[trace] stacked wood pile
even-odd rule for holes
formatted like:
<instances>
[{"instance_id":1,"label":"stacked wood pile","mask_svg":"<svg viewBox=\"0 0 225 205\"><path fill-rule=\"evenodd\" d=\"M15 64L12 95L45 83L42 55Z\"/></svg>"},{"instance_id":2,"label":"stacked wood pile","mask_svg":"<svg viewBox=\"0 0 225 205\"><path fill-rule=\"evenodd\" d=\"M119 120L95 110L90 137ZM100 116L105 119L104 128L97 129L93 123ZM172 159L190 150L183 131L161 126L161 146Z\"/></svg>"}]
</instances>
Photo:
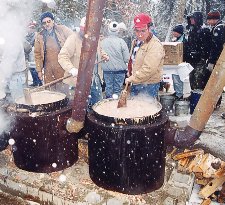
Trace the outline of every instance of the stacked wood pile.
<instances>
[{"instance_id":1,"label":"stacked wood pile","mask_svg":"<svg viewBox=\"0 0 225 205\"><path fill-rule=\"evenodd\" d=\"M184 150L184 152L176 154L177 155L172 156L173 159L178 161L178 171L183 172L190 173L194 173L196 178L195 182L201 186L201 191L200 189L199 195L203 200L202 205L209 205L213 201L217 201L218 203L225 204L225 162L219 159L208 153L204 153L204 151L200 149L195 149L193 150Z\"/></svg>"}]
</instances>

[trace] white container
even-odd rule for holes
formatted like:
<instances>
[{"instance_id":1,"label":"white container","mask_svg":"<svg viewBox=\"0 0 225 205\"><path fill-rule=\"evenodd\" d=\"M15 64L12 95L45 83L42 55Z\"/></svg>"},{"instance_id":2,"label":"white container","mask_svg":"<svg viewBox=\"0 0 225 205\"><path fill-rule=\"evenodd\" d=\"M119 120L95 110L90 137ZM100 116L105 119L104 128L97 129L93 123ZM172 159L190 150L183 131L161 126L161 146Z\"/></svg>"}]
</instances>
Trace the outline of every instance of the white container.
<instances>
[{"instance_id":1,"label":"white container","mask_svg":"<svg viewBox=\"0 0 225 205\"><path fill-rule=\"evenodd\" d=\"M180 80L184 82L184 80L188 77L190 72L194 69L189 63L180 63L178 66L177 72L180 77Z\"/></svg>"}]
</instances>

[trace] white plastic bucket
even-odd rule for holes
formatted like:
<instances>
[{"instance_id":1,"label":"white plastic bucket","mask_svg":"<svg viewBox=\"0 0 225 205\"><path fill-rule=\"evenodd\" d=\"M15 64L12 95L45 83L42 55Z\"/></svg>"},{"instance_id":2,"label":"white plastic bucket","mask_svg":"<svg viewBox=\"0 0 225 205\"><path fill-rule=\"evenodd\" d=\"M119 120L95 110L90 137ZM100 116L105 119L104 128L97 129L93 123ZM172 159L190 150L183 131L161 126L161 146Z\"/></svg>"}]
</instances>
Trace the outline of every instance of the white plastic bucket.
<instances>
[{"instance_id":1,"label":"white plastic bucket","mask_svg":"<svg viewBox=\"0 0 225 205\"><path fill-rule=\"evenodd\" d=\"M178 66L177 72L180 77L180 80L183 81L188 77L190 72L194 69L189 63L180 63Z\"/></svg>"}]
</instances>

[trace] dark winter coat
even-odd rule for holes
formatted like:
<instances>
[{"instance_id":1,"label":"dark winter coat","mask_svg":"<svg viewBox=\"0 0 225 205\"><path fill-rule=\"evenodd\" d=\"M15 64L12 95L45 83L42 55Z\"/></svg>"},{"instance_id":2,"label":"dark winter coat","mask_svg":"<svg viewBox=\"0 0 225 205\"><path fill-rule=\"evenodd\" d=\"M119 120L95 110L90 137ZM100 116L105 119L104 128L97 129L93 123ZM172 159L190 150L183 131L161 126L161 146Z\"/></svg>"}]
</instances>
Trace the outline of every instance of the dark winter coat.
<instances>
[{"instance_id":1,"label":"dark winter coat","mask_svg":"<svg viewBox=\"0 0 225 205\"><path fill-rule=\"evenodd\" d=\"M208 63L215 64L216 64L217 61L223 49L223 47L225 35L224 23L222 21L218 21L216 25L212 28L211 35L212 39L211 48L209 55L209 58Z\"/></svg>"},{"instance_id":2,"label":"dark winter coat","mask_svg":"<svg viewBox=\"0 0 225 205\"><path fill-rule=\"evenodd\" d=\"M194 69L190 74L189 76L191 88L192 90L199 89L204 89L206 85L210 75L210 73L207 68L206 62L208 59L210 50L211 42L211 36L209 28L203 27L203 16L201 12L194 12L192 15L187 18L188 22L188 24L187 28L189 29L187 41L185 44L185 52L184 57L185 61L191 64L194 68ZM190 22L190 18L194 18L195 22L195 25L191 25Z\"/></svg>"},{"instance_id":3,"label":"dark winter coat","mask_svg":"<svg viewBox=\"0 0 225 205\"><path fill-rule=\"evenodd\" d=\"M208 28L204 28L202 27L203 23L203 17L201 12L194 12L191 16L187 18L188 22L188 24L187 28L189 29L187 41L185 44L185 61L191 64L193 67L202 60L207 60L209 55L210 47L210 31ZM190 22L190 17L194 18L196 23L195 25L191 25Z\"/></svg>"}]
</instances>

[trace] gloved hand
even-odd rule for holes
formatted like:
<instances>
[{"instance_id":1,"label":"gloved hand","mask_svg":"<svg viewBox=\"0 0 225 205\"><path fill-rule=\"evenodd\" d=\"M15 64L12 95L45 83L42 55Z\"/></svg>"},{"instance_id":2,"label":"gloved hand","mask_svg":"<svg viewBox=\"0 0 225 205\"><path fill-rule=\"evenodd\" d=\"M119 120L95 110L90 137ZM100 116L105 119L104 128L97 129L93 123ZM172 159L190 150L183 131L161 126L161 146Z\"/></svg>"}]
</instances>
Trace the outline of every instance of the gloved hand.
<instances>
[{"instance_id":1,"label":"gloved hand","mask_svg":"<svg viewBox=\"0 0 225 205\"><path fill-rule=\"evenodd\" d=\"M131 80L128 78L126 78L125 81L126 85L128 83L131 83Z\"/></svg>"},{"instance_id":2,"label":"gloved hand","mask_svg":"<svg viewBox=\"0 0 225 205\"><path fill-rule=\"evenodd\" d=\"M209 63L207 67L207 68L211 73L213 71L214 65L214 64Z\"/></svg>"},{"instance_id":3,"label":"gloved hand","mask_svg":"<svg viewBox=\"0 0 225 205\"><path fill-rule=\"evenodd\" d=\"M78 69L77 68L73 68L68 72L74 77L76 77L78 74Z\"/></svg>"},{"instance_id":4,"label":"gloved hand","mask_svg":"<svg viewBox=\"0 0 225 205\"><path fill-rule=\"evenodd\" d=\"M105 61L105 62L109 61L109 56L106 54L104 54L101 56L101 60Z\"/></svg>"}]
</instances>

